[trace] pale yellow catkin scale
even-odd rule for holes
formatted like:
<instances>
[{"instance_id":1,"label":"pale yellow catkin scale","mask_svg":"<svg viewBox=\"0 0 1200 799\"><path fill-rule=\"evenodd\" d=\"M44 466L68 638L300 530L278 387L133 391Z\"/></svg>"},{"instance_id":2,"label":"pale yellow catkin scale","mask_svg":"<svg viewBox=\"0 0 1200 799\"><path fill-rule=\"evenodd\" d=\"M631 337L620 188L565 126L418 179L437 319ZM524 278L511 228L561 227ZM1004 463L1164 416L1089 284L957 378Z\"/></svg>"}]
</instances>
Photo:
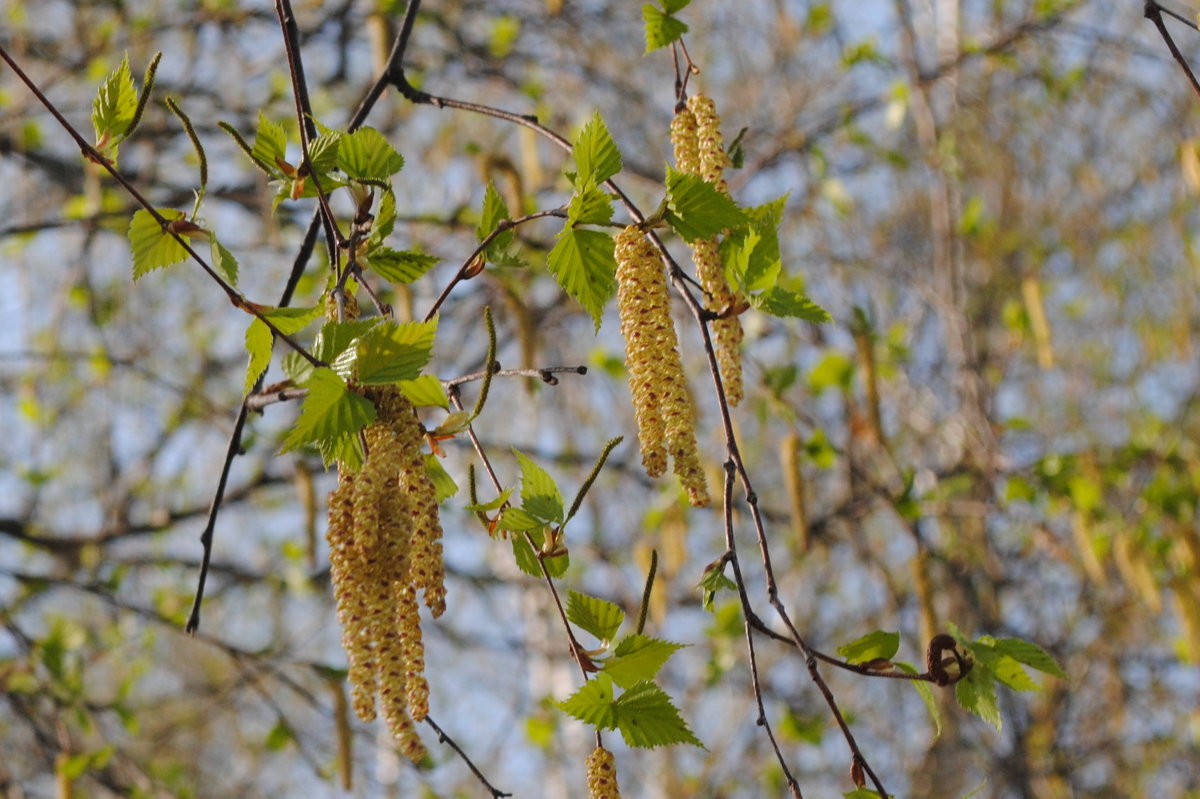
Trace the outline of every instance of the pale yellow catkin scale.
<instances>
[{"instance_id":1,"label":"pale yellow catkin scale","mask_svg":"<svg viewBox=\"0 0 1200 799\"><path fill-rule=\"evenodd\" d=\"M618 298L622 333L626 342L626 363L644 465L651 477L659 476L665 471L668 453L673 460L675 473L680 477L693 505L702 506L708 503L706 482L699 461L695 433L695 414L688 391L678 348L678 341L671 315L665 272L654 248L636 226L630 226L616 235Z\"/></svg>"},{"instance_id":2,"label":"pale yellow catkin scale","mask_svg":"<svg viewBox=\"0 0 1200 799\"><path fill-rule=\"evenodd\" d=\"M687 110L678 113L670 128L678 169L700 176L723 193L729 194L722 174L729 163L720 131L720 119L712 99L704 95L694 95L687 100ZM713 312L727 313L742 301L731 289L725 277L724 266L718 251L718 241L715 237L707 240L697 240L692 243L693 260L697 268L697 277L707 296L706 307ZM738 317L736 313L713 320L716 343L716 351L726 396L731 405L737 406L744 395L742 372L741 349L744 334ZM685 113L692 117L691 124L677 122ZM685 134L689 131L695 132L690 137Z\"/></svg>"},{"instance_id":3,"label":"pale yellow catkin scale","mask_svg":"<svg viewBox=\"0 0 1200 799\"><path fill-rule=\"evenodd\" d=\"M615 762L613 754L602 747L597 746L586 762L589 799L620 799L620 793Z\"/></svg>"}]
</instances>

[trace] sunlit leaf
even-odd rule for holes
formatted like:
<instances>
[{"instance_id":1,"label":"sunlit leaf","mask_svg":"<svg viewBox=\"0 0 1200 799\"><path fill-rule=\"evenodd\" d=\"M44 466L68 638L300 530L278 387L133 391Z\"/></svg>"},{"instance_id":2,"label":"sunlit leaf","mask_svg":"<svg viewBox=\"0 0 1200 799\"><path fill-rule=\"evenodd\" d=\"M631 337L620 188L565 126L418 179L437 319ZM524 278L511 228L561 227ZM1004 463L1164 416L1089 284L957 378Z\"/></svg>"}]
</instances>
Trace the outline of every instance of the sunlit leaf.
<instances>
[{"instance_id":1,"label":"sunlit leaf","mask_svg":"<svg viewBox=\"0 0 1200 799\"><path fill-rule=\"evenodd\" d=\"M891 633L877 630L859 638L848 644L838 647L837 652L851 664L860 664L879 659L890 660L898 651L900 639L899 633Z\"/></svg>"},{"instance_id":2,"label":"sunlit leaf","mask_svg":"<svg viewBox=\"0 0 1200 799\"><path fill-rule=\"evenodd\" d=\"M613 656L604 663L603 670L611 676L616 684L624 688L628 688L641 681L653 679L672 654L686 645L637 634L632 634L620 639L613 651Z\"/></svg>"},{"instance_id":3,"label":"sunlit leaf","mask_svg":"<svg viewBox=\"0 0 1200 799\"><path fill-rule=\"evenodd\" d=\"M133 256L133 276L135 280L151 271L169 266L186 260L188 253L175 237L164 230L162 224L145 209L139 209L134 215L129 228L128 234ZM171 209L158 209L158 213L168 222L183 219L185 215L182 211Z\"/></svg>"},{"instance_id":4,"label":"sunlit leaf","mask_svg":"<svg viewBox=\"0 0 1200 799\"><path fill-rule=\"evenodd\" d=\"M337 165L345 173L351 177L363 180L378 180L385 181L400 171L404 165L404 159L378 130L370 127L364 127L342 136L337 155Z\"/></svg>"},{"instance_id":5,"label":"sunlit leaf","mask_svg":"<svg viewBox=\"0 0 1200 799\"><path fill-rule=\"evenodd\" d=\"M566 614L569 621L599 640L611 640L625 618L625 612L612 602L571 590L568 594Z\"/></svg>"},{"instance_id":6,"label":"sunlit leaf","mask_svg":"<svg viewBox=\"0 0 1200 799\"><path fill-rule=\"evenodd\" d=\"M588 185L599 186L622 169L622 157L613 139L599 114L595 113L578 134L572 151L577 170L577 185L582 186Z\"/></svg>"},{"instance_id":7,"label":"sunlit leaf","mask_svg":"<svg viewBox=\"0 0 1200 799\"><path fill-rule=\"evenodd\" d=\"M598 231L568 228L563 231L548 257L548 267L562 288L590 313L598 330L605 305L616 291L616 265L613 240L608 234Z\"/></svg>"}]
</instances>

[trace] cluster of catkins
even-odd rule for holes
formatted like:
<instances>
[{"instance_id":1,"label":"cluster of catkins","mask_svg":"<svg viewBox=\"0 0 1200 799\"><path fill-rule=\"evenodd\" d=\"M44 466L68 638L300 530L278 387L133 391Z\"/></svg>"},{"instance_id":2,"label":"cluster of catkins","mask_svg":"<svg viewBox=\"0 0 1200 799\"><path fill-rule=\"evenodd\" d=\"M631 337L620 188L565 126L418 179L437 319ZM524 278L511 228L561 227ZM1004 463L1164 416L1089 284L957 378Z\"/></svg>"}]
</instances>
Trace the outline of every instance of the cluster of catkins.
<instances>
[{"instance_id":1,"label":"cluster of catkins","mask_svg":"<svg viewBox=\"0 0 1200 799\"><path fill-rule=\"evenodd\" d=\"M425 677L424 650L418 607L418 591L423 591L424 602L436 617L445 610L444 572L437 492L426 470L423 451L424 433L410 402L396 388L389 386L366 391L376 408L376 421L363 430L367 454L360 470L340 469L338 487L330 494L327 538L330 548L331 575L348 661L354 711L364 722L376 719L377 703L400 750L415 762L425 757L425 750L413 726L428 714L429 685Z\"/></svg>"},{"instance_id":2,"label":"cluster of catkins","mask_svg":"<svg viewBox=\"0 0 1200 799\"><path fill-rule=\"evenodd\" d=\"M587 781L589 792L588 799L620 799L620 794L614 757L612 753L602 747L598 746L588 758L586 762L587 768Z\"/></svg>"},{"instance_id":3,"label":"cluster of catkins","mask_svg":"<svg viewBox=\"0 0 1200 799\"><path fill-rule=\"evenodd\" d=\"M626 364L630 389L632 394L643 464L651 478L665 473L669 454L691 504L701 508L709 503L706 479L698 455L695 414L681 361L663 264L653 246L637 226L629 226L615 236L616 272L621 329L626 345Z\"/></svg>"},{"instance_id":4,"label":"cluster of catkins","mask_svg":"<svg viewBox=\"0 0 1200 799\"><path fill-rule=\"evenodd\" d=\"M696 239L691 246L698 279L705 291L707 309L721 315L713 323L718 361L728 402L736 407L744 395L740 352L743 334L737 311L743 300L732 291L725 277L724 267L718 251L718 240L715 236L709 239ZM729 163L720 131L720 119L712 99L703 95L694 95L688 99L686 106L678 111L672 122L670 130L677 170L699 176L723 193L729 194L722 174Z\"/></svg>"}]
</instances>

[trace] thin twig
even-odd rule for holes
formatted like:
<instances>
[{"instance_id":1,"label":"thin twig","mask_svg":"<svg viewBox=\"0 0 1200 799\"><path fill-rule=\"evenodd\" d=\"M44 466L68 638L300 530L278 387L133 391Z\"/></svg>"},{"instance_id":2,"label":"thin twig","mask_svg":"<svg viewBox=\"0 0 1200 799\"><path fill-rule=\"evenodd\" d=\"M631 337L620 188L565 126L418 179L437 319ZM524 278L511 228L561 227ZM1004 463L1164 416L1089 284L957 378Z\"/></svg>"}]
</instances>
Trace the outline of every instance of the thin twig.
<instances>
[{"instance_id":1,"label":"thin twig","mask_svg":"<svg viewBox=\"0 0 1200 799\"><path fill-rule=\"evenodd\" d=\"M500 799L504 797L510 797L514 794L502 791L491 784L487 778L461 748L434 720L431 716L427 715L424 720L437 734L440 742L446 744L452 748L489 792L494 799Z\"/></svg>"},{"instance_id":2,"label":"thin twig","mask_svg":"<svg viewBox=\"0 0 1200 799\"><path fill-rule=\"evenodd\" d=\"M1176 61L1184 71L1195 93L1200 97L1200 83L1184 57L1177 47L1162 18L1163 7L1153 0L1146 0L1144 7L1144 16L1153 22L1167 45L1169 50Z\"/></svg>"}]
</instances>

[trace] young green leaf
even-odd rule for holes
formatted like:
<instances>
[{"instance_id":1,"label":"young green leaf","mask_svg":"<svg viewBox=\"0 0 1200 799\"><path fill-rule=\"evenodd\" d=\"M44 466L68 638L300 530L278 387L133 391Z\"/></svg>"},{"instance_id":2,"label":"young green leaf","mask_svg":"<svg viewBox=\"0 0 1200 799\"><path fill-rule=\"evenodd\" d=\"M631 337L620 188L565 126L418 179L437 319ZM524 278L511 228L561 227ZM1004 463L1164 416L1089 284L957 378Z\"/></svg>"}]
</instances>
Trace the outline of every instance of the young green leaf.
<instances>
[{"instance_id":1,"label":"young green leaf","mask_svg":"<svg viewBox=\"0 0 1200 799\"><path fill-rule=\"evenodd\" d=\"M689 30L686 23L650 4L645 4L642 10L645 24L646 54L677 40ZM663 3L667 8L678 3Z\"/></svg>"},{"instance_id":2,"label":"young green leaf","mask_svg":"<svg viewBox=\"0 0 1200 799\"><path fill-rule=\"evenodd\" d=\"M400 171L405 163L403 157L396 151L379 131L370 127L363 127L349 134L343 135L338 153L337 165L346 174L355 179L385 181Z\"/></svg>"},{"instance_id":3,"label":"young green leaf","mask_svg":"<svg viewBox=\"0 0 1200 799\"><path fill-rule=\"evenodd\" d=\"M1002 721L997 702L994 674L990 668L977 662L974 668L962 679L955 684L955 694L960 706L983 719L1000 732L1002 728Z\"/></svg>"},{"instance_id":4,"label":"young green leaf","mask_svg":"<svg viewBox=\"0 0 1200 799\"><path fill-rule=\"evenodd\" d=\"M478 503L465 506L465 510L472 512L489 512L497 509L506 503L513 492L512 488L504 490L494 499L486 503Z\"/></svg>"},{"instance_id":5,"label":"young green leaf","mask_svg":"<svg viewBox=\"0 0 1200 799\"><path fill-rule=\"evenodd\" d=\"M851 664L860 664L880 659L889 660L898 652L900 638L899 633L890 633L882 631L874 631L848 644L838 647L837 652Z\"/></svg>"},{"instance_id":6,"label":"young green leaf","mask_svg":"<svg viewBox=\"0 0 1200 799\"><path fill-rule=\"evenodd\" d=\"M922 680L912 680L911 683L921 698L932 718L935 728L935 739L941 736L941 716L929 682ZM894 664L897 669L905 673L914 675L920 672L910 663L896 661Z\"/></svg>"},{"instance_id":7,"label":"young green leaf","mask_svg":"<svg viewBox=\"0 0 1200 799\"><path fill-rule=\"evenodd\" d=\"M569 698L558 704L560 708L572 717L601 730L616 729L618 721L618 711L613 699L613 684L611 678L600 672L593 679L589 680Z\"/></svg>"},{"instance_id":8,"label":"young green leaf","mask_svg":"<svg viewBox=\"0 0 1200 799\"><path fill-rule=\"evenodd\" d=\"M548 255L549 269L563 289L580 303L592 315L598 331L604 306L613 295L616 288L616 268L613 239L605 232L568 228L561 233L557 243Z\"/></svg>"},{"instance_id":9,"label":"young green leaf","mask_svg":"<svg viewBox=\"0 0 1200 799\"><path fill-rule=\"evenodd\" d=\"M184 261L188 256L187 252L174 236L164 230L162 224L145 209L141 209L134 213L128 232L133 258L133 278L137 280L148 272ZM184 219L184 212L172 209L158 209L158 213L169 222Z\"/></svg>"},{"instance_id":10,"label":"young green leaf","mask_svg":"<svg viewBox=\"0 0 1200 799\"><path fill-rule=\"evenodd\" d=\"M249 357L244 388L244 395L249 393L269 363L273 344L273 333L261 319L255 317L248 327L245 336L245 344ZM264 315L286 336L300 331L320 315L321 308L285 308L265 309Z\"/></svg>"},{"instance_id":11,"label":"young green leaf","mask_svg":"<svg viewBox=\"0 0 1200 799\"><path fill-rule=\"evenodd\" d=\"M446 471L437 455L431 453L425 456L426 471L435 487L437 502L441 502L457 493L458 486L450 474Z\"/></svg>"},{"instance_id":12,"label":"young green leaf","mask_svg":"<svg viewBox=\"0 0 1200 799\"><path fill-rule=\"evenodd\" d=\"M611 640L625 618L625 613L614 603L571 590L568 594L568 598L566 614L569 621L601 641Z\"/></svg>"},{"instance_id":13,"label":"young green leaf","mask_svg":"<svg viewBox=\"0 0 1200 799\"><path fill-rule=\"evenodd\" d=\"M521 494L523 507L529 513L545 522L562 523L564 510L562 497L554 480L544 469L522 453L514 449L522 474L522 489Z\"/></svg>"},{"instance_id":14,"label":"young green leaf","mask_svg":"<svg viewBox=\"0 0 1200 799\"><path fill-rule=\"evenodd\" d=\"M421 375L411 380L404 380L397 383L398 389L417 407L439 407L449 409L449 401L440 380L431 375Z\"/></svg>"},{"instance_id":15,"label":"young green leaf","mask_svg":"<svg viewBox=\"0 0 1200 799\"><path fill-rule=\"evenodd\" d=\"M494 182L489 181L486 188L482 214L476 230L477 240L481 242L489 235L498 228L501 222L511 221L506 203L495 187ZM484 251L484 257L489 261L495 263L499 260L504 260L507 255L507 249L514 239L514 233L511 229L497 235Z\"/></svg>"},{"instance_id":16,"label":"young green leaf","mask_svg":"<svg viewBox=\"0 0 1200 799\"><path fill-rule=\"evenodd\" d=\"M688 174L667 167L667 211L664 218L687 242L712 237L727 229L734 229L746 223L747 218L740 208L726 195L697 175Z\"/></svg>"},{"instance_id":17,"label":"young green leaf","mask_svg":"<svg viewBox=\"0 0 1200 799\"><path fill-rule=\"evenodd\" d=\"M429 322L384 322L376 325L360 337L355 347L353 360L358 380L362 385L389 385L404 380L414 380L430 359L437 326L436 319Z\"/></svg>"},{"instance_id":18,"label":"young green leaf","mask_svg":"<svg viewBox=\"0 0 1200 799\"><path fill-rule=\"evenodd\" d=\"M331 186L326 176L338 163L338 155L344 134L334 131L320 135L308 143L308 155L312 169L312 173L322 178L321 186L326 191L331 191ZM335 185L343 185L338 180Z\"/></svg>"},{"instance_id":19,"label":"young green leaf","mask_svg":"<svg viewBox=\"0 0 1200 799\"><path fill-rule=\"evenodd\" d=\"M260 111L259 121L254 144L251 151L250 156L258 165L272 175L278 177L285 176L277 162L285 160L287 139L286 133L281 125L268 120L265 114Z\"/></svg>"},{"instance_id":20,"label":"young green leaf","mask_svg":"<svg viewBox=\"0 0 1200 799\"><path fill-rule=\"evenodd\" d=\"M790 317L816 323L825 323L831 319L827 311L806 296L780 287L775 287L765 292L748 296L749 303L756 309L777 317Z\"/></svg>"},{"instance_id":21,"label":"young green leaf","mask_svg":"<svg viewBox=\"0 0 1200 799\"><path fill-rule=\"evenodd\" d=\"M391 283L406 284L416 281L437 264L439 259L434 256L412 251L400 251L385 247L379 247L373 250L369 250L367 255L358 257L360 265L369 268Z\"/></svg>"},{"instance_id":22,"label":"young green leaf","mask_svg":"<svg viewBox=\"0 0 1200 799\"><path fill-rule=\"evenodd\" d=\"M329 321L324 324L318 334L314 343L313 352L315 358L325 362L332 362L378 322L374 319L341 322Z\"/></svg>"},{"instance_id":23,"label":"young green leaf","mask_svg":"<svg viewBox=\"0 0 1200 799\"><path fill-rule=\"evenodd\" d=\"M309 392L302 405L300 415L294 427L284 442L283 451L291 450L309 443L314 443L322 447L323 453L345 445L343 439L355 437L359 430L374 421L376 415L373 404L364 397L349 391L344 380L331 369L324 367L314 369L306 385Z\"/></svg>"},{"instance_id":24,"label":"young green leaf","mask_svg":"<svg viewBox=\"0 0 1200 799\"><path fill-rule=\"evenodd\" d=\"M366 251L371 252L376 248L382 246L383 241L392 233L396 219L395 198L392 190L382 192L380 197L379 204L367 243Z\"/></svg>"},{"instance_id":25,"label":"young green leaf","mask_svg":"<svg viewBox=\"0 0 1200 799\"><path fill-rule=\"evenodd\" d=\"M536 532L540 534L546 525L545 521L534 516L522 508L510 507L504 510L500 519L500 527L511 532Z\"/></svg>"},{"instance_id":26,"label":"young green leaf","mask_svg":"<svg viewBox=\"0 0 1200 799\"><path fill-rule=\"evenodd\" d=\"M233 255L213 234L210 238L210 247L212 263L230 285L236 286L238 278L238 261Z\"/></svg>"},{"instance_id":27,"label":"young green leaf","mask_svg":"<svg viewBox=\"0 0 1200 799\"><path fill-rule=\"evenodd\" d=\"M724 574L724 562L718 561L712 564L704 573L698 586L702 591L702 604L705 610L713 613L715 595L720 589L737 591L737 585Z\"/></svg>"},{"instance_id":28,"label":"young green leaf","mask_svg":"<svg viewBox=\"0 0 1200 799\"><path fill-rule=\"evenodd\" d=\"M93 102L92 120L96 136L96 148L115 161L116 155L116 145L120 142L136 115L138 100L126 52L120 65L109 75L101 86Z\"/></svg>"},{"instance_id":29,"label":"young green leaf","mask_svg":"<svg viewBox=\"0 0 1200 799\"><path fill-rule=\"evenodd\" d=\"M604 672L610 675L615 683L623 688L629 688L641 681L652 680L671 655L686 645L649 637L638 634L632 634L620 639L613 651L613 657L605 662L602 668Z\"/></svg>"},{"instance_id":30,"label":"young green leaf","mask_svg":"<svg viewBox=\"0 0 1200 799\"><path fill-rule=\"evenodd\" d=\"M645 681L636 684L624 692L613 704L617 714L617 727L628 745L645 748L681 743L688 743L703 749L703 745L695 736L684 721L666 693L652 682Z\"/></svg>"},{"instance_id":31,"label":"young green leaf","mask_svg":"<svg viewBox=\"0 0 1200 799\"><path fill-rule=\"evenodd\" d=\"M561 577L566 571L569 566L569 556L565 554L539 559L537 553L527 540L523 534L515 534L511 537L514 554L518 567L527 575L539 578L543 577L541 566L543 562L550 577ZM535 546L540 547L544 540L544 534L539 527L538 531L528 533L533 539ZM506 516L509 511L515 509L510 508L505 511Z\"/></svg>"},{"instance_id":32,"label":"young green leaf","mask_svg":"<svg viewBox=\"0 0 1200 799\"><path fill-rule=\"evenodd\" d=\"M598 112L582 127L573 147L572 151L577 170L576 185L580 187L588 185L598 186L619 172L622 167L622 156Z\"/></svg>"},{"instance_id":33,"label":"young green leaf","mask_svg":"<svg viewBox=\"0 0 1200 799\"><path fill-rule=\"evenodd\" d=\"M996 640L993 645L994 650L1018 662L1043 672L1065 679L1067 675L1050 655L1037 645L1020 639L1008 638Z\"/></svg>"},{"instance_id":34,"label":"young green leaf","mask_svg":"<svg viewBox=\"0 0 1200 799\"><path fill-rule=\"evenodd\" d=\"M583 224L605 225L611 221L613 214L612 196L600 189L590 182L585 182L573 195L568 206L568 216L567 225L571 227Z\"/></svg>"}]
</instances>

